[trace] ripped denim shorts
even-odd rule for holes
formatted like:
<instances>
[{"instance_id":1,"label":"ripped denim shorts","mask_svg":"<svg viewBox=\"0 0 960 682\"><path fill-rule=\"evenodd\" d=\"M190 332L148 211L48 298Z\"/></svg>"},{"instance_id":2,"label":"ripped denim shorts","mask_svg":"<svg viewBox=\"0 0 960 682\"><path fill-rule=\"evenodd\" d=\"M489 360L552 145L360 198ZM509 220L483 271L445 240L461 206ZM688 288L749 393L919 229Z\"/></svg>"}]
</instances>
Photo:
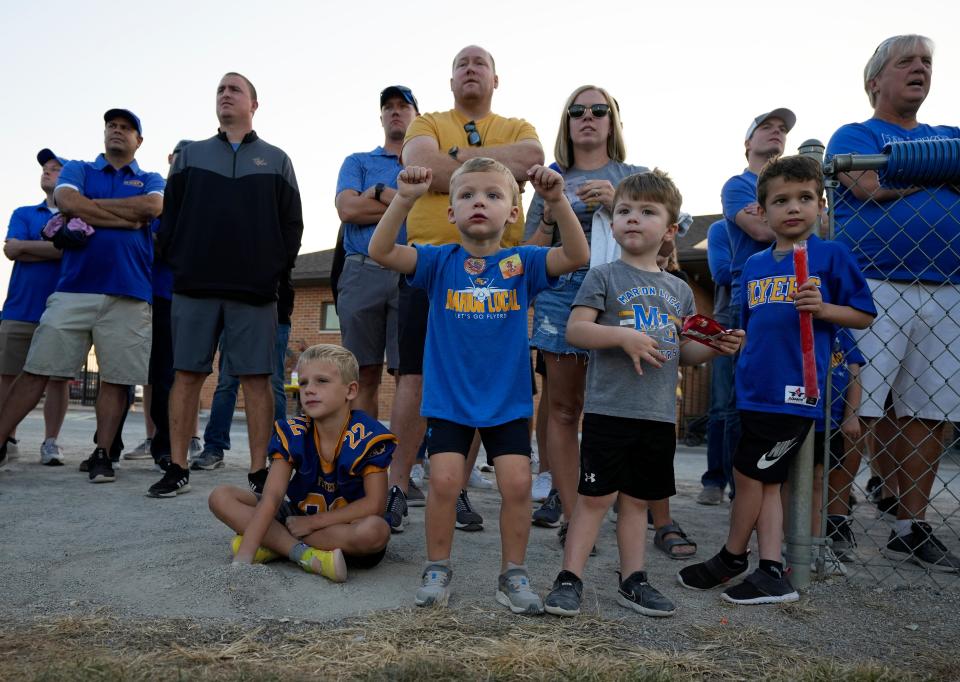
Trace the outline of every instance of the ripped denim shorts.
<instances>
[{"instance_id":1,"label":"ripped denim shorts","mask_svg":"<svg viewBox=\"0 0 960 682\"><path fill-rule=\"evenodd\" d=\"M560 276L558 285L554 288L545 290L538 294L534 302L533 330L529 346L551 353L588 355L588 351L569 345L565 338L567 322L574 301L586 274L587 268Z\"/></svg>"}]
</instances>

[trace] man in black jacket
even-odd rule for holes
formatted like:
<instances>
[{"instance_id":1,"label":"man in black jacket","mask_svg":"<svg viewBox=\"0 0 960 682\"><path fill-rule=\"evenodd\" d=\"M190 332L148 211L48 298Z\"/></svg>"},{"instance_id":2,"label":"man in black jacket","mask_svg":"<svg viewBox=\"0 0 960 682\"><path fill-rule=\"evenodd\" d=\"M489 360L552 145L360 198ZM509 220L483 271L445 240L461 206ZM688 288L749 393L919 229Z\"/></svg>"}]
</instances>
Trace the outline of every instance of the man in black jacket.
<instances>
[{"instance_id":1,"label":"man in black jacket","mask_svg":"<svg viewBox=\"0 0 960 682\"><path fill-rule=\"evenodd\" d=\"M247 78L231 71L222 78L217 88L216 107L220 127L217 136L188 145L179 155L169 177L158 243L174 274L172 313L175 379L170 398L171 465L162 479L147 491L153 497L172 497L189 490L187 452L202 385L210 371L218 341L223 334L224 370L240 378L244 391L251 457L249 480L252 489L261 491L266 475L266 453L275 409L270 379L274 370L278 280L286 270L293 267L300 245L303 227L300 196L292 164L283 151L259 139L251 123L258 106L256 90Z\"/></svg>"}]
</instances>

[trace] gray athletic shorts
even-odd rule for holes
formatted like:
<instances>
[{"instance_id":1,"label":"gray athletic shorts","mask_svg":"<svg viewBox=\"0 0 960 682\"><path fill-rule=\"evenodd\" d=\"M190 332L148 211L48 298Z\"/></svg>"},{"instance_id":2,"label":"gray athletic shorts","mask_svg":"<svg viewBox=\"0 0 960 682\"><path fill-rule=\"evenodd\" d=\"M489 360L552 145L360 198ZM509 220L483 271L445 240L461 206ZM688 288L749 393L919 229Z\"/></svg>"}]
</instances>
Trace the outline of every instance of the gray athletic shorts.
<instances>
[{"instance_id":1,"label":"gray athletic shorts","mask_svg":"<svg viewBox=\"0 0 960 682\"><path fill-rule=\"evenodd\" d=\"M38 325L34 323L7 319L0 321L0 375L15 376L22 372L34 333Z\"/></svg>"},{"instance_id":2,"label":"gray athletic shorts","mask_svg":"<svg viewBox=\"0 0 960 682\"><path fill-rule=\"evenodd\" d=\"M275 371L275 339L277 324L276 303L252 304L221 298L197 298L174 293L172 301L171 319L174 351L174 370L207 374L211 373L214 355L222 334L223 339L221 351L224 355L224 365L232 376L269 375Z\"/></svg>"},{"instance_id":3,"label":"gray athletic shorts","mask_svg":"<svg viewBox=\"0 0 960 682\"><path fill-rule=\"evenodd\" d=\"M338 315L341 327L342 345L356 355L359 366L383 365L385 356L388 369L395 370L399 362L398 339L398 293L399 275L395 272L382 268L368 257L352 253L346 259L338 284Z\"/></svg>"}]
</instances>

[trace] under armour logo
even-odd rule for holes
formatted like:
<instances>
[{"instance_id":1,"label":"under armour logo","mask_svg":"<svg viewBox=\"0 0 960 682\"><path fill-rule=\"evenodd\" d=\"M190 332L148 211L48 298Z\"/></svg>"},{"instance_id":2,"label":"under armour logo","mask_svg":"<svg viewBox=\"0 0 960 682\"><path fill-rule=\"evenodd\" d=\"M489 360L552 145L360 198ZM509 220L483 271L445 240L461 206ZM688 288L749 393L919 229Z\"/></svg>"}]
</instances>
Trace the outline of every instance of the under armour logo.
<instances>
[{"instance_id":1,"label":"under armour logo","mask_svg":"<svg viewBox=\"0 0 960 682\"><path fill-rule=\"evenodd\" d=\"M585 472L584 477L585 482L590 483L595 483L596 479L596 475L592 473L586 473Z\"/></svg>"}]
</instances>

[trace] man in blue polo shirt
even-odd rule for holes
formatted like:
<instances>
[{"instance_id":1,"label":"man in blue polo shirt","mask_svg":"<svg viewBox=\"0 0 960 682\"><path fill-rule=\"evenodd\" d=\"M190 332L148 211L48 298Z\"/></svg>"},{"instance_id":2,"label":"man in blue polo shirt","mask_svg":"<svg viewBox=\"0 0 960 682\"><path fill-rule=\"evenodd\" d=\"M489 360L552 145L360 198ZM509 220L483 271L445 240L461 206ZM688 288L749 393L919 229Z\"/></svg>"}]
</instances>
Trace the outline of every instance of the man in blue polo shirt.
<instances>
[{"instance_id":1,"label":"man in blue polo shirt","mask_svg":"<svg viewBox=\"0 0 960 682\"><path fill-rule=\"evenodd\" d=\"M730 245L730 308L729 317L738 327L741 314L741 274L745 263L750 256L768 247L775 239L775 235L760 216L756 188L757 177L764 164L770 159L783 154L787 135L796 123L796 116L790 109L778 108L753 118L746 133L744 144L748 166L741 174L731 177L724 185L721 192L722 211L726 222ZM737 411L735 390L731 387L724 429L724 449L731 453L735 451L740 435L739 419ZM733 480L729 480L731 498L734 493Z\"/></svg>"},{"instance_id":2,"label":"man in blue polo shirt","mask_svg":"<svg viewBox=\"0 0 960 682\"><path fill-rule=\"evenodd\" d=\"M61 252L48 241L42 239L41 232L46 223L58 212L53 197L53 192L65 161L46 148L38 153L36 158L42 169L40 185L46 196L40 204L17 208L11 217L3 252L14 264L3 309L3 320L0 324L0 408L2 406L16 377L22 371L33 336L49 295L54 291L59 277ZM51 378L46 387L46 399L44 403L45 439L41 447L41 463L50 466L63 465L62 452L55 441L63 424L68 402L68 382L61 378ZM12 434L7 438L8 446L17 443Z\"/></svg>"},{"instance_id":3,"label":"man in blue polo shirt","mask_svg":"<svg viewBox=\"0 0 960 682\"><path fill-rule=\"evenodd\" d=\"M378 393L385 353L389 371L394 372L398 364L397 330L398 274L380 266L368 257L368 245L374 229L395 194L397 174L402 170L399 155L407 128L418 114L418 103L410 89L403 86L389 86L380 93L380 120L385 135L383 144L372 151L352 154L345 159L339 172L336 194L336 206L344 228L345 263L338 284L338 315L341 322L342 344L357 357L360 367L360 389L353 405L376 418L378 411ZM406 235L403 229L399 239L406 244Z\"/></svg>"},{"instance_id":4,"label":"man in blue polo shirt","mask_svg":"<svg viewBox=\"0 0 960 682\"><path fill-rule=\"evenodd\" d=\"M73 377L80 368L93 344L96 349L101 382L97 403L97 448L81 466L94 484L116 480L108 452L127 403L127 386L146 383L151 341L151 265L153 252L150 222L161 213L165 180L158 174L141 171L134 158L143 140L140 119L127 109L109 109L105 114L105 152L92 162L70 161L63 167L55 191L55 201L66 218L79 218L95 229L86 242L63 250L60 275L55 292L49 297L32 342L25 366L0 414L0 441L4 441L18 422L37 404L49 377ZM5 443L0 446L0 458L5 450Z\"/></svg>"}]
</instances>

